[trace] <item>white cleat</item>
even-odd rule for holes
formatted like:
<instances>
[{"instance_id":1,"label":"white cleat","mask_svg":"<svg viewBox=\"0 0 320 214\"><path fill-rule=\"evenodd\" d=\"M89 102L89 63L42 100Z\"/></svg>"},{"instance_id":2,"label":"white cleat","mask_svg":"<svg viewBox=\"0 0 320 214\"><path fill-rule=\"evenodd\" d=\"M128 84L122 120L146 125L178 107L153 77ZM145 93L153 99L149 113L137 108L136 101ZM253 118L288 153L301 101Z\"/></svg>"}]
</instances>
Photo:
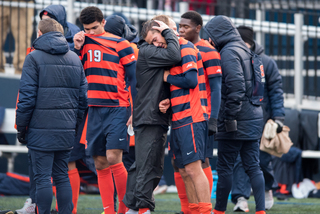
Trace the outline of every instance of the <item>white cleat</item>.
<instances>
[{"instance_id":1,"label":"white cleat","mask_svg":"<svg viewBox=\"0 0 320 214\"><path fill-rule=\"evenodd\" d=\"M270 210L272 207L274 203L273 195L272 190L268 190L270 191L265 191L265 208L266 210Z\"/></svg>"},{"instance_id":2,"label":"white cleat","mask_svg":"<svg viewBox=\"0 0 320 214\"><path fill-rule=\"evenodd\" d=\"M243 197L239 197L237 200L237 202L233 210L235 212L249 212L248 203L247 204L247 199L246 199Z\"/></svg>"},{"instance_id":3,"label":"white cleat","mask_svg":"<svg viewBox=\"0 0 320 214\"><path fill-rule=\"evenodd\" d=\"M31 198L28 198L24 204L23 208L20 209L15 211L15 214L35 214L35 209L36 205L34 202L33 204Z\"/></svg>"},{"instance_id":4,"label":"white cleat","mask_svg":"<svg viewBox=\"0 0 320 214\"><path fill-rule=\"evenodd\" d=\"M132 209L130 209L125 213L128 214L138 214L139 212Z\"/></svg>"}]
</instances>

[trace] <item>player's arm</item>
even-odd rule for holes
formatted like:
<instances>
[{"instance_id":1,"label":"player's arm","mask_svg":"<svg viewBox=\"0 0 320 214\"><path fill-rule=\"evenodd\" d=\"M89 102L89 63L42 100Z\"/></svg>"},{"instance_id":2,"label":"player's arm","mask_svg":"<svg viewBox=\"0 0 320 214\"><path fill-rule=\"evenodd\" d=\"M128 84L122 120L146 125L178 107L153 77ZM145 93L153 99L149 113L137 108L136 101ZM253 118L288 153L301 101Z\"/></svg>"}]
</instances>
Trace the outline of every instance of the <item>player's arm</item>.
<instances>
[{"instance_id":1,"label":"player's arm","mask_svg":"<svg viewBox=\"0 0 320 214\"><path fill-rule=\"evenodd\" d=\"M74 51L78 56L82 55L80 53L80 51L83 45L85 40L85 36L84 31L81 31L75 34L73 39L74 43Z\"/></svg>"}]
</instances>

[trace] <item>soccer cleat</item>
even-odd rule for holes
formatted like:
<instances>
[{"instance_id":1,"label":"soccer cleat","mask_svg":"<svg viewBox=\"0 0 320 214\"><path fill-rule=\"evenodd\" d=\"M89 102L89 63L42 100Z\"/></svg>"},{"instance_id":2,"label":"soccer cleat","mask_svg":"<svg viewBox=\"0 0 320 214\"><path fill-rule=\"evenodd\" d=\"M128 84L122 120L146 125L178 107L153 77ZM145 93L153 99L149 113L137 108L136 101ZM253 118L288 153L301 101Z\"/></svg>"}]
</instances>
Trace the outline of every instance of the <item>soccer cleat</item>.
<instances>
[{"instance_id":1,"label":"soccer cleat","mask_svg":"<svg viewBox=\"0 0 320 214\"><path fill-rule=\"evenodd\" d=\"M141 214L151 214L150 210L148 210L144 212L141 212ZM139 213L140 213L140 212L139 211Z\"/></svg>"},{"instance_id":2,"label":"soccer cleat","mask_svg":"<svg viewBox=\"0 0 320 214\"><path fill-rule=\"evenodd\" d=\"M248 204L246 199L243 197L239 197L237 200L237 202L233 210L235 211L233 212L249 212Z\"/></svg>"},{"instance_id":3,"label":"soccer cleat","mask_svg":"<svg viewBox=\"0 0 320 214\"><path fill-rule=\"evenodd\" d=\"M9 210L5 210L1 211L0 209L0 214L13 214L13 211Z\"/></svg>"},{"instance_id":4,"label":"soccer cleat","mask_svg":"<svg viewBox=\"0 0 320 214\"><path fill-rule=\"evenodd\" d=\"M128 214L138 214L139 212L132 209L130 209L125 213Z\"/></svg>"},{"instance_id":5,"label":"soccer cleat","mask_svg":"<svg viewBox=\"0 0 320 214\"><path fill-rule=\"evenodd\" d=\"M274 203L273 195L272 190L268 190L270 191L265 191L265 208L266 210L270 210L272 207Z\"/></svg>"},{"instance_id":6,"label":"soccer cleat","mask_svg":"<svg viewBox=\"0 0 320 214\"><path fill-rule=\"evenodd\" d=\"M58 214L58 211L56 209L52 209L50 212L50 214Z\"/></svg>"},{"instance_id":7,"label":"soccer cleat","mask_svg":"<svg viewBox=\"0 0 320 214\"><path fill-rule=\"evenodd\" d=\"M33 204L31 198L28 198L24 204L23 208L20 209L15 211L15 214L35 214L35 209L36 205L34 202Z\"/></svg>"},{"instance_id":8,"label":"soccer cleat","mask_svg":"<svg viewBox=\"0 0 320 214\"><path fill-rule=\"evenodd\" d=\"M225 211L220 211L213 209L211 213L212 214L225 214Z\"/></svg>"}]
</instances>

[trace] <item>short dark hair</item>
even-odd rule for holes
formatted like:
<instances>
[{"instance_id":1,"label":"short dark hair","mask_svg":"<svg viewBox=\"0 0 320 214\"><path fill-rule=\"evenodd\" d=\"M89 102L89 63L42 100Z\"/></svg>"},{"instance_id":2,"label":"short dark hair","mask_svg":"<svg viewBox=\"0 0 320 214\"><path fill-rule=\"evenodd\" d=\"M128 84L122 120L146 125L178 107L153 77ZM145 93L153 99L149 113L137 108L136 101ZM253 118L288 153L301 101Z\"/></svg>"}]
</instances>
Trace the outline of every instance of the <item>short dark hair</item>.
<instances>
[{"instance_id":1,"label":"short dark hair","mask_svg":"<svg viewBox=\"0 0 320 214\"><path fill-rule=\"evenodd\" d=\"M151 20L156 20L164 22L165 24L169 26L170 20L168 20L172 17L166 15L160 14L162 15L158 15L152 18Z\"/></svg>"},{"instance_id":2,"label":"short dark hair","mask_svg":"<svg viewBox=\"0 0 320 214\"><path fill-rule=\"evenodd\" d=\"M143 26L140 34L143 39L145 39L146 38L149 31L158 31L152 28L154 26L158 26L158 27L160 26L157 22L153 20L150 20L148 21L144 23L143 22Z\"/></svg>"},{"instance_id":3,"label":"short dark hair","mask_svg":"<svg viewBox=\"0 0 320 214\"><path fill-rule=\"evenodd\" d=\"M97 22L101 23L104 17L102 12L98 7L92 6L90 6L85 8L81 11L79 19L82 25L83 24L90 24L96 21L99 21Z\"/></svg>"},{"instance_id":4,"label":"short dark hair","mask_svg":"<svg viewBox=\"0 0 320 214\"><path fill-rule=\"evenodd\" d=\"M198 12L194 11L189 11L187 12L182 15L181 14L181 18L189 19L198 26L198 25L203 26L203 20L201 16Z\"/></svg>"},{"instance_id":5,"label":"short dark hair","mask_svg":"<svg viewBox=\"0 0 320 214\"><path fill-rule=\"evenodd\" d=\"M62 32L60 33L64 34L64 30L61 24L55 20L51 18L46 19L40 20L38 27L38 28L41 32L43 34L54 31Z\"/></svg>"}]
</instances>

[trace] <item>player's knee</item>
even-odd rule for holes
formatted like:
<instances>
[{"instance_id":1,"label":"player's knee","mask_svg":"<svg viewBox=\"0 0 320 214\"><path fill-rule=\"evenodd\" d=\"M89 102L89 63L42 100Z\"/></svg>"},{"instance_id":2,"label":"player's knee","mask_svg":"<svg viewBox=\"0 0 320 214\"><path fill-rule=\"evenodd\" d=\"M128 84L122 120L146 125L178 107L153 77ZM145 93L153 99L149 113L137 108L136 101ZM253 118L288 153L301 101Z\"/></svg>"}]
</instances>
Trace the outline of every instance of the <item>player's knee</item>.
<instances>
[{"instance_id":1,"label":"player's knee","mask_svg":"<svg viewBox=\"0 0 320 214\"><path fill-rule=\"evenodd\" d=\"M111 154L107 156L107 160L109 164L110 165L114 165L121 162L122 161L121 158L122 160L121 156L120 156L116 154Z\"/></svg>"}]
</instances>

